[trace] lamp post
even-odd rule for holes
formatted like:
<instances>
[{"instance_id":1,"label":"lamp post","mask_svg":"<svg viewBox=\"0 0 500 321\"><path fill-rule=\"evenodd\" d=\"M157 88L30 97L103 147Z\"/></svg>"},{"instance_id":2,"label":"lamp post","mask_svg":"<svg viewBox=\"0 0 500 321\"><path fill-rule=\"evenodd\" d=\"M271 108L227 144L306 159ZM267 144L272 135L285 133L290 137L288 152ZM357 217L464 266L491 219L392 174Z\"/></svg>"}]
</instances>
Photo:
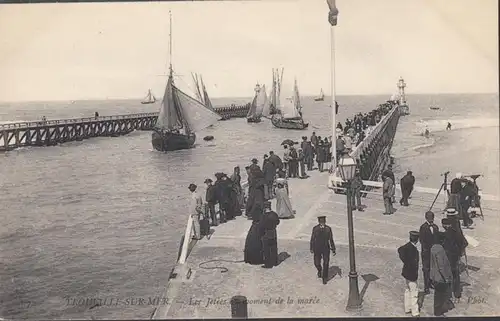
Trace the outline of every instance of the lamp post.
<instances>
[{"instance_id":1,"label":"lamp post","mask_svg":"<svg viewBox=\"0 0 500 321\"><path fill-rule=\"evenodd\" d=\"M359 292L358 281L358 275L356 271L355 258L354 238L352 204L352 192L351 183L357 167L356 161L351 157L346 155L340 159L339 164L340 173L343 180L347 183L346 185L348 220L349 255L350 262L349 283L349 295L346 310L349 311L355 311L361 308L362 304Z\"/></svg>"},{"instance_id":2,"label":"lamp post","mask_svg":"<svg viewBox=\"0 0 500 321\"><path fill-rule=\"evenodd\" d=\"M330 33L331 55L331 97L332 119L332 162L331 166L333 172L337 168L336 146L336 111L337 109L335 80L335 37L334 28L337 24L337 20L339 12L336 6L336 0L326 0L329 8L328 21L330 25Z\"/></svg>"}]
</instances>

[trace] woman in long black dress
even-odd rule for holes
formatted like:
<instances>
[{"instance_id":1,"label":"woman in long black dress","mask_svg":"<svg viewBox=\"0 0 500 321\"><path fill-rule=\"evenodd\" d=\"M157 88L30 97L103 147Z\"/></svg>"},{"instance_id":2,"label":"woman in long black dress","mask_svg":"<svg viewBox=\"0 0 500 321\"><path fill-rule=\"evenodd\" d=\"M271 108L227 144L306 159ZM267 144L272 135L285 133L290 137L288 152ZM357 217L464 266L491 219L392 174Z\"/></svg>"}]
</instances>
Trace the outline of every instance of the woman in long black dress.
<instances>
[{"instance_id":1,"label":"woman in long black dress","mask_svg":"<svg viewBox=\"0 0 500 321\"><path fill-rule=\"evenodd\" d=\"M254 220L248 232L246 239L244 253L244 262L253 265L260 265L264 263L263 254L263 249L261 239L263 233L261 228L260 221Z\"/></svg>"}]
</instances>

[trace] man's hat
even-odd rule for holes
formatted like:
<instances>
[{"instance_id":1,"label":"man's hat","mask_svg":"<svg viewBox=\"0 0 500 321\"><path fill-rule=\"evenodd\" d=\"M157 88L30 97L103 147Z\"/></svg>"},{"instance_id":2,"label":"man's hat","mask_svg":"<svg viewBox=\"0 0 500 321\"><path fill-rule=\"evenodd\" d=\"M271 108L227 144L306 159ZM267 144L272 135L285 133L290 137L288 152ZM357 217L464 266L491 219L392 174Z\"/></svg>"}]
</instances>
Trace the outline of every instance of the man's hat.
<instances>
[{"instance_id":1,"label":"man's hat","mask_svg":"<svg viewBox=\"0 0 500 321\"><path fill-rule=\"evenodd\" d=\"M196 189L197 187L198 186L192 183L187 187L190 189Z\"/></svg>"},{"instance_id":2,"label":"man's hat","mask_svg":"<svg viewBox=\"0 0 500 321\"><path fill-rule=\"evenodd\" d=\"M447 209L446 210L446 215L449 216L456 216L458 214L455 208L449 208Z\"/></svg>"},{"instance_id":3,"label":"man's hat","mask_svg":"<svg viewBox=\"0 0 500 321\"><path fill-rule=\"evenodd\" d=\"M224 173L218 172L214 174L215 177L219 179L220 178L224 175L222 174Z\"/></svg>"},{"instance_id":4,"label":"man's hat","mask_svg":"<svg viewBox=\"0 0 500 321\"><path fill-rule=\"evenodd\" d=\"M419 236L419 232L417 231L410 231L409 233L410 237L417 237Z\"/></svg>"},{"instance_id":5,"label":"man's hat","mask_svg":"<svg viewBox=\"0 0 500 321\"><path fill-rule=\"evenodd\" d=\"M250 169L250 166L245 166L245 169Z\"/></svg>"},{"instance_id":6,"label":"man's hat","mask_svg":"<svg viewBox=\"0 0 500 321\"><path fill-rule=\"evenodd\" d=\"M444 225L451 225L451 220L448 218L444 218L441 220L441 224Z\"/></svg>"},{"instance_id":7,"label":"man's hat","mask_svg":"<svg viewBox=\"0 0 500 321\"><path fill-rule=\"evenodd\" d=\"M209 183L213 182L213 180L209 178L208 178L206 179L205 179L204 183Z\"/></svg>"},{"instance_id":8,"label":"man's hat","mask_svg":"<svg viewBox=\"0 0 500 321\"><path fill-rule=\"evenodd\" d=\"M326 220L326 216L319 216L317 217L318 221L322 220Z\"/></svg>"},{"instance_id":9,"label":"man's hat","mask_svg":"<svg viewBox=\"0 0 500 321\"><path fill-rule=\"evenodd\" d=\"M456 178L462 178L463 176L463 174L459 172L457 173L456 174Z\"/></svg>"},{"instance_id":10,"label":"man's hat","mask_svg":"<svg viewBox=\"0 0 500 321\"><path fill-rule=\"evenodd\" d=\"M264 154L264 158L268 158L268 155L266 154Z\"/></svg>"},{"instance_id":11,"label":"man's hat","mask_svg":"<svg viewBox=\"0 0 500 321\"><path fill-rule=\"evenodd\" d=\"M433 214L431 215L433 215L435 214L431 211L427 211L425 214L425 216Z\"/></svg>"},{"instance_id":12,"label":"man's hat","mask_svg":"<svg viewBox=\"0 0 500 321\"><path fill-rule=\"evenodd\" d=\"M256 158L254 158L250 161L255 164L259 162L258 161Z\"/></svg>"}]
</instances>

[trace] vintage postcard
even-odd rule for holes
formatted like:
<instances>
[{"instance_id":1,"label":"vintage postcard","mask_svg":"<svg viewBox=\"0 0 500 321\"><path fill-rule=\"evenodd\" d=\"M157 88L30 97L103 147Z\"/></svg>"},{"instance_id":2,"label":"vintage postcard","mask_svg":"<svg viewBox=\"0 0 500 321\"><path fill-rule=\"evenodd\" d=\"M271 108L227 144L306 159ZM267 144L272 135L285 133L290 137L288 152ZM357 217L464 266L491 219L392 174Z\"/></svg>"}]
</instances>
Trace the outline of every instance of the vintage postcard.
<instances>
[{"instance_id":1,"label":"vintage postcard","mask_svg":"<svg viewBox=\"0 0 500 321\"><path fill-rule=\"evenodd\" d=\"M491 0L465 1L383 0L266 0L258 1L205 1L0 4L0 311L0 319L153 319L371 317L495 316L500 314L500 237L498 2Z\"/></svg>"}]
</instances>

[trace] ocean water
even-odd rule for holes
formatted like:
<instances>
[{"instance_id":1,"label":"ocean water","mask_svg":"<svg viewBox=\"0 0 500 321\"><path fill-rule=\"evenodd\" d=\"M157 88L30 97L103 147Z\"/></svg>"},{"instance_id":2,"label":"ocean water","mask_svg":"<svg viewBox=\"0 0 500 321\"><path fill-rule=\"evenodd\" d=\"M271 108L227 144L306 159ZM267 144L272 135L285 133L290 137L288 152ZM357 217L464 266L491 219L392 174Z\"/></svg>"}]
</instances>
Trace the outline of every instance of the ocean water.
<instances>
[{"instance_id":1,"label":"ocean water","mask_svg":"<svg viewBox=\"0 0 500 321\"><path fill-rule=\"evenodd\" d=\"M323 137L331 134L331 110L328 102L313 102L312 97L305 97L303 114L310 125L308 131L300 132L275 129L267 119L258 124L247 124L245 119L233 119L219 123L201 132L195 148L166 154L153 151L149 132L134 132L126 136L114 138L98 138L51 147L20 149L0 154L1 213L0 242L0 317L37 319L46 318L148 318L155 308L151 304L133 305L132 298L153 298L162 294L171 269L175 263L180 239L185 227L189 194L186 186L193 182L201 187L200 192L204 195L203 180L219 170L230 174L234 166L246 166L253 157L260 158L271 149L282 155L281 141L288 138L297 139L314 131ZM400 119L392 153L396 157L396 176L410 169L414 171L418 185L439 188L442 180L439 174L445 171L485 174L478 182L484 193L499 195L498 95L408 95L411 115ZM98 110L101 116L130 113L157 111L158 105L141 105L139 101L78 101L74 103L62 102L0 104L0 122L40 119L44 115L49 119L91 116ZM341 122L356 112L368 112L389 96L339 96L338 100L341 106L338 118ZM110 300L101 307L76 302L88 298L129 300L129 305L114 306ZM249 99L214 99L214 105L245 102ZM200 138L212 134L216 140L207 143ZM428 126L431 135L428 139L420 135ZM453 126L452 132L443 130L449 120ZM431 104L441 106L439 111L428 110Z\"/></svg>"}]
</instances>

